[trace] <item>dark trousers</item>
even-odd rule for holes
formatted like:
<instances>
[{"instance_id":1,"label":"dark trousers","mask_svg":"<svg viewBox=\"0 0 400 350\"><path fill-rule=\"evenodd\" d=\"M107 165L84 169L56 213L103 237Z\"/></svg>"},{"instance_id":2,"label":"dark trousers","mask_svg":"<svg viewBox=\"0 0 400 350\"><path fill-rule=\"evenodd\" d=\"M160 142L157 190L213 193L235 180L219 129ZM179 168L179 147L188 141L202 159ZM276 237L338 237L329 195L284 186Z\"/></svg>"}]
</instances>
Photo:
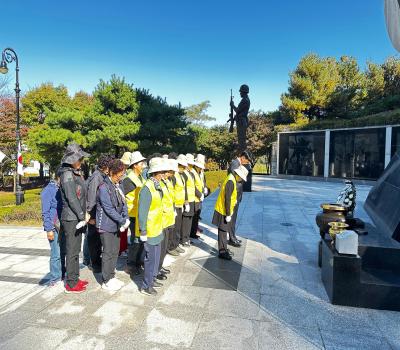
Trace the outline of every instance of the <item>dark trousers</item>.
<instances>
[{"instance_id":1,"label":"dark trousers","mask_svg":"<svg viewBox=\"0 0 400 350\"><path fill-rule=\"evenodd\" d=\"M154 280L160 270L158 270L159 266L160 258L161 244L151 245L146 242L144 244L144 250L145 254L144 259L144 276L142 286L143 289L146 289L154 285Z\"/></svg>"},{"instance_id":2,"label":"dark trousers","mask_svg":"<svg viewBox=\"0 0 400 350\"><path fill-rule=\"evenodd\" d=\"M161 268L165 257L166 255L168 240L168 228L167 228L163 230L164 236L164 238L160 244L160 256L158 269L157 274Z\"/></svg>"},{"instance_id":3,"label":"dark trousers","mask_svg":"<svg viewBox=\"0 0 400 350\"><path fill-rule=\"evenodd\" d=\"M227 250L227 239L228 233L225 231L219 228L218 229L218 247L219 251L223 251Z\"/></svg>"},{"instance_id":4,"label":"dark trousers","mask_svg":"<svg viewBox=\"0 0 400 350\"><path fill-rule=\"evenodd\" d=\"M229 238L232 242L233 241L237 240L236 233L236 224L238 212L239 204L235 204L237 205L234 208L234 210L232 216L231 224L231 228L229 231Z\"/></svg>"},{"instance_id":5,"label":"dark trousers","mask_svg":"<svg viewBox=\"0 0 400 350\"><path fill-rule=\"evenodd\" d=\"M131 232L130 245L128 248L128 252L127 265L132 266L138 267L138 268L142 265L143 259L143 253L144 249L143 244L139 239L138 237L135 237L135 222L136 218L132 217L130 217L130 230Z\"/></svg>"},{"instance_id":6,"label":"dark trousers","mask_svg":"<svg viewBox=\"0 0 400 350\"><path fill-rule=\"evenodd\" d=\"M237 128L238 146L238 151L241 152L245 151L247 148L246 139L247 139L246 135L247 131L247 120L243 118L239 118L239 119L236 124Z\"/></svg>"},{"instance_id":7,"label":"dark trousers","mask_svg":"<svg viewBox=\"0 0 400 350\"><path fill-rule=\"evenodd\" d=\"M88 245L90 256L91 264L94 269L100 269L102 265L101 255L102 251L102 244L100 236L100 234L98 233L95 225L88 224L88 228L87 235Z\"/></svg>"},{"instance_id":8,"label":"dark trousers","mask_svg":"<svg viewBox=\"0 0 400 350\"><path fill-rule=\"evenodd\" d=\"M189 242L189 238L192 226L193 216L187 216L183 215L182 222L181 231L182 229L181 239L181 243L185 243Z\"/></svg>"},{"instance_id":9,"label":"dark trousers","mask_svg":"<svg viewBox=\"0 0 400 350\"><path fill-rule=\"evenodd\" d=\"M111 233L105 232L100 234L102 246L103 244L102 268L102 274L103 282L106 283L111 279L115 277L115 270L117 263L119 253L120 243L120 237L119 232Z\"/></svg>"},{"instance_id":10,"label":"dark trousers","mask_svg":"<svg viewBox=\"0 0 400 350\"><path fill-rule=\"evenodd\" d=\"M173 232L169 238L169 245L168 250L173 250L177 248L181 240L182 225L183 213L183 208L176 208L177 215L176 216L175 220L175 224Z\"/></svg>"},{"instance_id":11,"label":"dark trousers","mask_svg":"<svg viewBox=\"0 0 400 350\"><path fill-rule=\"evenodd\" d=\"M159 266L159 271L162 268L167 251L170 243L169 242L174 233L174 226L170 226L164 230L164 239L161 243L160 261Z\"/></svg>"},{"instance_id":12,"label":"dark trousers","mask_svg":"<svg viewBox=\"0 0 400 350\"><path fill-rule=\"evenodd\" d=\"M79 255L81 248L82 239L82 235L85 231L87 227L77 230L76 227L79 221L61 221L63 231L65 235L66 243L66 282L70 288L74 288L78 282L79 278Z\"/></svg>"},{"instance_id":13,"label":"dark trousers","mask_svg":"<svg viewBox=\"0 0 400 350\"><path fill-rule=\"evenodd\" d=\"M201 210L202 209L197 209L194 214L192 222L191 232L190 233L190 237L195 238L197 238L197 232L200 218Z\"/></svg>"}]
</instances>

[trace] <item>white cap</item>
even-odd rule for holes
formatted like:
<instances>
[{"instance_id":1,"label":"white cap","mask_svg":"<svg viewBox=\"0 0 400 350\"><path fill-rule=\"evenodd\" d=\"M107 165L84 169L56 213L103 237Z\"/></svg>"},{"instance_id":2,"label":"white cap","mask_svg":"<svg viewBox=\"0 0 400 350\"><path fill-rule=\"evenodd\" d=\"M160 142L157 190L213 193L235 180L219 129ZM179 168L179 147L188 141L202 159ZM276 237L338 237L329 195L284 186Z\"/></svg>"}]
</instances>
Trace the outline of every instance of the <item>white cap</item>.
<instances>
[{"instance_id":1,"label":"white cap","mask_svg":"<svg viewBox=\"0 0 400 350\"><path fill-rule=\"evenodd\" d=\"M180 154L177 159L177 163L185 167L189 166L188 165L187 159L185 155L184 154Z\"/></svg>"},{"instance_id":2,"label":"white cap","mask_svg":"<svg viewBox=\"0 0 400 350\"><path fill-rule=\"evenodd\" d=\"M142 154L138 151L136 151L132 153L130 157L130 162L129 166L133 165L134 164L138 163L144 160L146 160L146 158L142 156Z\"/></svg>"},{"instance_id":3,"label":"white cap","mask_svg":"<svg viewBox=\"0 0 400 350\"><path fill-rule=\"evenodd\" d=\"M168 169L166 168L168 168L164 159L160 157L154 157L156 158L152 158L149 163L149 168L148 173L163 172L167 171Z\"/></svg>"},{"instance_id":4,"label":"white cap","mask_svg":"<svg viewBox=\"0 0 400 350\"><path fill-rule=\"evenodd\" d=\"M201 154L197 154L197 156L195 160L195 164L194 165L204 170L205 168L205 156Z\"/></svg>"},{"instance_id":5,"label":"white cap","mask_svg":"<svg viewBox=\"0 0 400 350\"><path fill-rule=\"evenodd\" d=\"M193 154L188 154L190 153L186 154L187 163L190 165L194 165L195 163Z\"/></svg>"},{"instance_id":6,"label":"white cap","mask_svg":"<svg viewBox=\"0 0 400 350\"><path fill-rule=\"evenodd\" d=\"M131 165L130 164L130 162L131 152L125 152L120 160L121 160L121 162L127 166Z\"/></svg>"},{"instance_id":7,"label":"white cap","mask_svg":"<svg viewBox=\"0 0 400 350\"><path fill-rule=\"evenodd\" d=\"M245 167L241 165L241 166L235 169L234 170L235 173L244 181L246 181L248 173L248 171Z\"/></svg>"}]
</instances>

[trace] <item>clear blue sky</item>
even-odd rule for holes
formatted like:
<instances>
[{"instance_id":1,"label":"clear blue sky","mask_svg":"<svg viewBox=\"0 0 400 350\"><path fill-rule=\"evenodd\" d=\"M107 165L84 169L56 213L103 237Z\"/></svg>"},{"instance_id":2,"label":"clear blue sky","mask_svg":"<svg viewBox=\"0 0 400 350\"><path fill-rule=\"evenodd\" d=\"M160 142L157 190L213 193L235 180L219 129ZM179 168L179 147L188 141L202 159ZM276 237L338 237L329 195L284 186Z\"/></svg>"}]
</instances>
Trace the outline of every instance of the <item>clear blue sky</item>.
<instances>
[{"instance_id":1,"label":"clear blue sky","mask_svg":"<svg viewBox=\"0 0 400 350\"><path fill-rule=\"evenodd\" d=\"M123 76L137 87L149 88L152 93L166 98L171 103L181 103L186 106L210 99L212 106L208 112L221 123L227 119L230 87L237 91L242 82L250 85L252 109L274 110L280 104L280 94L287 89L288 73L293 70L301 57L309 52L338 57L345 54L356 57L363 64L368 60L382 62L387 56L396 54L390 43L386 31L383 10L383 0L258 0L237 1L233 0L162 0L154 1L120 0L108 1L98 0L38 1L2 0L0 15L0 49L11 45L19 54L21 70L21 87L25 90L47 81L66 85L71 93L80 90L91 92L101 78L108 79L113 73Z\"/></svg>"}]
</instances>

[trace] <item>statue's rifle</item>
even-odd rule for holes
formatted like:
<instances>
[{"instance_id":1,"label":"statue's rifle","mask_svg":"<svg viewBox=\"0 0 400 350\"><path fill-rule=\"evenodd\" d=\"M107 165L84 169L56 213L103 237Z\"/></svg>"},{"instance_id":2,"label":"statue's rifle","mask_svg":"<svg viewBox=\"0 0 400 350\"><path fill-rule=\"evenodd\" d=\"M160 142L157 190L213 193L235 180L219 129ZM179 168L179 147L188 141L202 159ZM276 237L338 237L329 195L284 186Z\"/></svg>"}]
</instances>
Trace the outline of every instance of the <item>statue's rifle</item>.
<instances>
[{"instance_id":1,"label":"statue's rifle","mask_svg":"<svg viewBox=\"0 0 400 350\"><path fill-rule=\"evenodd\" d=\"M230 99L231 103L230 108L229 120L226 122L230 123L229 130L230 133L234 132L233 131L235 119L234 116L234 112L232 104L233 100L232 88L231 91L231 95Z\"/></svg>"}]
</instances>

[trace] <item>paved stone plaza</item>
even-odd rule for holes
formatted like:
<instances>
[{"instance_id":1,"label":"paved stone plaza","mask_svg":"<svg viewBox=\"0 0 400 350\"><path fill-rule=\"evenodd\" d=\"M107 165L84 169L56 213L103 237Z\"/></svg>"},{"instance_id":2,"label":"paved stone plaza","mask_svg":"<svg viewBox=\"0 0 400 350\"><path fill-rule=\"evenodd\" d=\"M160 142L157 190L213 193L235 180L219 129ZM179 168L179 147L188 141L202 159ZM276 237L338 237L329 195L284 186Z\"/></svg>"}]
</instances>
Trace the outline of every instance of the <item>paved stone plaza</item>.
<instances>
[{"instance_id":1,"label":"paved stone plaza","mask_svg":"<svg viewBox=\"0 0 400 350\"><path fill-rule=\"evenodd\" d=\"M169 259L172 274L157 297L144 296L138 292L139 277L132 279L122 271L124 260L119 261L118 278L126 282L126 286L116 293L104 292L91 272L86 268L82 270L83 277L91 281L87 291L80 295L65 295L62 287L49 288L37 285L45 279L48 268L48 244L41 229L12 227L0 229L0 349L11 349L209 349L400 349L400 313L335 306L330 304L320 279L320 271L317 265L317 244L319 237L314 218L321 202L334 201L343 184L286 180L254 176L253 192L245 194L240 210L238 232L244 242L242 249L233 249L235 256L232 262L220 261L216 256L216 229L210 225L216 193L207 198L203 212L204 241L192 246L188 252L174 261ZM357 216L366 218L362 205L370 188L366 186L357 186L358 192Z\"/></svg>"}]
</instances>

